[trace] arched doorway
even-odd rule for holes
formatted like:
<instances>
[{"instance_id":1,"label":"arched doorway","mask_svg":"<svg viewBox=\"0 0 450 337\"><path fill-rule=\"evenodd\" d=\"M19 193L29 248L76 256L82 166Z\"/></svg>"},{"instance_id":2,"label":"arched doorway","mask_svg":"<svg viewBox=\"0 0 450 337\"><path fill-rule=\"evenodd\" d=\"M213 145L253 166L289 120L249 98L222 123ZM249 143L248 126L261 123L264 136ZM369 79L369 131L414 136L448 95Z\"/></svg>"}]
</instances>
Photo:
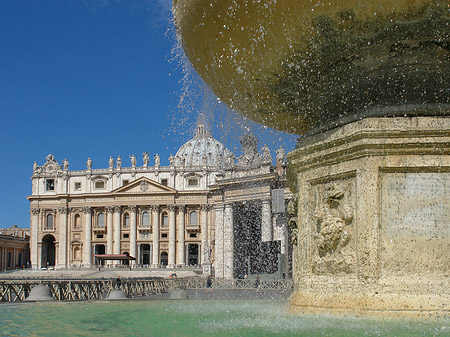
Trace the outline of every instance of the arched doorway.
<instances>
[{"instance_id":1,"label":"arched doorway","mask_svg":"<svg viewBox=\"0 0 450 337\"><path fill-rule=\"evenodd\" d=\"M55 245L55 241L56 241L53 235L48 234L42 238L42 248L41 263L41 267L46 267L55 266L55 251L56 253Z\"/></svg>"},{"instance_id":2,"label":"arched doorway","mask_svg":"<svg viewBox=\"0 0 450 337\"><path fill-rule=\"evenodd\" d=\"M168 265L168 253L166 252L162 252L161 255L160 263L162 267L164 267Z\"/></svg>"}]
</instances>

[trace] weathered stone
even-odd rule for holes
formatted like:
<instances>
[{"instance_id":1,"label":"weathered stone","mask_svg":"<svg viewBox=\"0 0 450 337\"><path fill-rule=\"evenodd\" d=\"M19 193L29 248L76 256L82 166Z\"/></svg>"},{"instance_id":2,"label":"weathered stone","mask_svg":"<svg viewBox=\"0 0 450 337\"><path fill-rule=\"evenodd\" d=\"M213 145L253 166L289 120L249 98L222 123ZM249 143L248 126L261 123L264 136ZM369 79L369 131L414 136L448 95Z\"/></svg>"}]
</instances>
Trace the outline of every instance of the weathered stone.
<instances>
[{"instance_id":1,"label":"weathered stone","mask_svg":"<svg viewBox=\"0 0 450 337\"><path fill-rule=\"evenodd\" d=\"M292 190L298 191L298 244L294 249L296 293L292 298L292 310L303 312L318 312L323 311L369 313L382 316L404 315L429 317L427 316L450 316L450 203L450 118L439 117L368 118L318 135L305 138L296 151L289 154L288 174Z\"/></svg>"}]
</instances>

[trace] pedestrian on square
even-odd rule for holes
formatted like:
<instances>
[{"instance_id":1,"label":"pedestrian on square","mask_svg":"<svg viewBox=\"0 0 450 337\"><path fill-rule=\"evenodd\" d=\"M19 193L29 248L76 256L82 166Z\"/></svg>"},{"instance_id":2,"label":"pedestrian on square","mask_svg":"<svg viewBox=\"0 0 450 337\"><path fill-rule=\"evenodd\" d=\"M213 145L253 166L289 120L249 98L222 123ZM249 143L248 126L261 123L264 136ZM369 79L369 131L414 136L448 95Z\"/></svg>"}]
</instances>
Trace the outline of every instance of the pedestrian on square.
<instances>
[{"instance_id":1,"label":"pedestrian on square","mask_svg":"<svg viewBox=\"0 0 450 337\"><path fill-rule=\"evenodd\" d=\"M212 275L209 275L206 281L206 286L205 293L209 292L208 291L208 288L212 290L210 291L213 292L212 287Z\"/></svg>"}]
</instances>

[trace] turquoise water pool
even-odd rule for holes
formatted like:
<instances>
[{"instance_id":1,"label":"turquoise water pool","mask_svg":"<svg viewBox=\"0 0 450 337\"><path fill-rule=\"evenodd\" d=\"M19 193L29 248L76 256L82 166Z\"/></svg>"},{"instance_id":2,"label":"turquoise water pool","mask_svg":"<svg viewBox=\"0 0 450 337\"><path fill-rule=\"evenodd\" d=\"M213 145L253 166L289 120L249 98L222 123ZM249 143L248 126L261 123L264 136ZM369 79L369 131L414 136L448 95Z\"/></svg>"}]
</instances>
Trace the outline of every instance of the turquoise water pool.
<instances>
[{"instance_id":1,"label":"turquoise water pool","mask_svg":"<svg viewBox=\"0 0 450 337\"><path fill-rule=\"evenodd\" d=\"M287 303L280 301L165 301L160 300L144 301L41 303L0 304L0 335L5 336L409 336L450 336L450 320L423 321L419 320L385 320L351 317L338 317L323 315L317 316L292 314L287 312Z\"/></svg>"}]
</instances>

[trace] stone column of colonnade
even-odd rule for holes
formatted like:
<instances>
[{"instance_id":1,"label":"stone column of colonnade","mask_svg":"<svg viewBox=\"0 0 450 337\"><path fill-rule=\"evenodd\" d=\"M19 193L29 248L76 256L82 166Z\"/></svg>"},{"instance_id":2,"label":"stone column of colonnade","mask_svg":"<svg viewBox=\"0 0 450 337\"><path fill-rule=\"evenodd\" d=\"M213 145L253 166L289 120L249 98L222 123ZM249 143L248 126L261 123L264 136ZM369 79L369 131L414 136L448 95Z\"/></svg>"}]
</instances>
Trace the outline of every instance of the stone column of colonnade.
<instances>
[{"instance_id":1,"label":"stone column of colonnade","mask_svg":"<svg viewBox=\"0 0 450 337\"><path fill-rule=\"evenodd\" d=\"M208 220L207 222L208 216L208 205L202 205L201 208L201 264L207 263L211 262L209 260L209 255L208 236Z\"/></svg>"},{"instance_id":2,"label":"stone column of colonnade","mask_svg":"<svg viewBox=\"0 0 450 337\"><path fill-rule=\"evenodd\" d=\"M121 252L121 207L119 206L114 206L113 213L114 211L113 217L114 237L113 250L113 254L120 254ZM114 263L117 264L121 262L117 261Z\"/></svg>"},{"instance_id":3,"label":"stone column of colonnade","mask_svg":"<svg viewBox=\"0 0 450 337\"><path fill-rule=\"evenodd\" d=\"M67 268L67 218L69 209L65 207L60 207L59 209L58 207L59 223L59 253L57 265L57 268Z\"/></svg>"},{"instance_id":4,"label":"stone column of colonnade","mask_svg":"<svg viewBox=\"0 0 450 337\"><path fill-rule=\"evenodd\" d=\"M136 246L137 232L136 215L137 205L133 205L129 207L130 211L130 256L137 258L136 257ZM136 264L136 260L134 260L130 262L132 263L130 264L135 265Z\"/></svg>"},{"instance_id":5,"label":"stone column of colonnade","mask_svg":"<svg viewBox=\"0 0 450 337\"><path fill-rule=\"evenodd\" d=\"M113 207L109 206L107 208L106 206L107 220L107 240L106 253L109 254L113 254Z\"/></svg>"},{"instance_id":6,"label":"stone column of colonnade","mask_svg":"<svg viewBox=\"0 0 450 337\"><path fill-rule=\"evenodd\" d=\"M223 205L214 205L215 225L215 257L214 259L215 277L220 278L224 278L224 232L223 234L224 226L224 214Z\"/></svg>"},{"instance_id":7,"label":"stone column of colonnade","mask_svg":"<svg viewBox=\"0 0 450 337\"><path fill-rule=\"evenodd\" d=\"M261 227L261 240L262 242L266 242L273 241L273 233L272 216L271 211L270 200L266 199L262 201L262 215L261 222L262 220Z\"/></svg>"},{"instance_id":8,"label":"stone column of colonnade","mask_svg":"<svg viewBox=\"0 0 450 337\"><path fill-rule=\"evenodd\" d=\"M234 261L234 235L233 212L233 205L234 204L230 203L225 204L223 227L224 238L223 242L224 248L224 278L229 279L233 279Z\"/></svg>"},{"instance_id":9,"label":"stone column of colonnade","mask_svg":"<svg viewBox=\"0 0 450 337\"><path fill-rule=\"evenodd\" d=\"M85 267L90 267L91 265L92 247L92 207L83 207L83 212L85 216L85 236L83 253L83 263Z\"/></svg>"},{"instance_id":10,"label":"stone column of colonnade","mask_svg":"<svg viewBox=\"0 0 450 337\"><path fill-rule=\"evenodd\" d=\"M178 239L177 254L176 261L177 265L185 266L185 206L183 205L179 205L181 206L178 206L179 217L178 226Z\"/></svg>"},{"instance_id":11,"label":"stone column of colonnade","mask_svg":"<svg viewBox=\"0 0 450 337\"><path fill-rule=\"evenodd\" d=\"M169 244L168 263L168 267L171 268L175 267L175 261L176 251L175 253L176 245L176 216L175 209L176 209L175 205L169 205Z\"/></svg>"},{"instance_id":12,"label":"stone column of colonnade","mask_svg":"<svg viewBox=\"0 0 450 337\"><path fill-rule=\"evenodd\" d=\"M155 205L157 206L152 206L152 210L153 222L152 220L153 228L153 241L152 254L153 256L152 267L156 268L159 267L159 214L159 206Z\"/></svg>"},{"instance_id":13,"label":"stone column of colonnade","mask_svg":"<svg viewBox=\"0 0 450 337\"><path fill-rule=\"evenodd\" d=\"M31 210L31 239L30 256L32 267L33 269L40 268L39 261L38 248L38 244L39 222L39 217L40 209L34 208L32 209Z\"/></svg>"}]
</instances>

